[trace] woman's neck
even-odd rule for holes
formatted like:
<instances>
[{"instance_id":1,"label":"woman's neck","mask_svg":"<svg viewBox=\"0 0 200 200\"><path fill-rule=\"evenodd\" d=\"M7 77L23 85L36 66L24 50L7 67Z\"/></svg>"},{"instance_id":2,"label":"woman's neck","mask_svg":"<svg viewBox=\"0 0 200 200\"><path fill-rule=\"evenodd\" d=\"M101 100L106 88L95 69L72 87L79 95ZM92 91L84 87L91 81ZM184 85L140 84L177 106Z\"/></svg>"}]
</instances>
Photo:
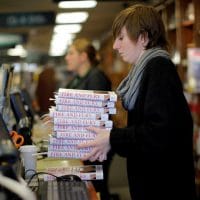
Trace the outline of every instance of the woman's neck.
<instances>
[{"instance_id":1,"label":"woman's neck","mask_svg":"<svg viewBox=\"0 0 200 200\"><path fill-rule=\"evenodd\" d=\"M92 67L90 63L86 62L88 63L85 63L81 66L79 67L78 74L80 77L84 77L91 68Z\"/></svg>"}]
</instances>

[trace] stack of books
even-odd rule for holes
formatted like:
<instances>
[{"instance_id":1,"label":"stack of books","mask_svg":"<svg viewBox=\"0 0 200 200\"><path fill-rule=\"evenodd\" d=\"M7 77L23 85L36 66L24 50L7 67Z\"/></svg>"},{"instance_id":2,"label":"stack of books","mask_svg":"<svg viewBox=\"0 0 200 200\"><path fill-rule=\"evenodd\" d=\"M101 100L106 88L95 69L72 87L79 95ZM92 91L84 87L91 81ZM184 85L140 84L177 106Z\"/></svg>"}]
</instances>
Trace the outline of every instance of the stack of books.
<instances>
[{"instance_id":1,"label":"stack of books","mask_svg":"<svg viewBox=\"0 0 200 200\"><path fill-rule=\"evenodd\" d=\"M77 146L80 143L86 143L92 140L96 137L96 133L91 131L87 130L87 127L97 127L109 130L113 127L113 123L109 116L116 113L116 109L115 104L117 100L117 96L115 92L111 91L103 91L86 90L66 89L60 88L55 96L55 107L50 108L49 114L53 121L53 135L49 138L48 153L48 157L70 158L77 159L84 157L84 155L89 153L93 148L84 148L78 149Z\"/></svg>"}]
</instances>

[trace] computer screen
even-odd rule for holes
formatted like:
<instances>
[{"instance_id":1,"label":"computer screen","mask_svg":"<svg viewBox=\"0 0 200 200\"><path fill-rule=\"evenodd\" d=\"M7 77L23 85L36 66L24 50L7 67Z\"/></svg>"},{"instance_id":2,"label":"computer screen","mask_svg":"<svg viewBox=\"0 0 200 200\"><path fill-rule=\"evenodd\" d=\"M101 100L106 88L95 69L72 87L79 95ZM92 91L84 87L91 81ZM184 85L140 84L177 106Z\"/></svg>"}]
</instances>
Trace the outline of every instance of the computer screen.
<instances>
[{"instance_id":1,"label":"computer screen","mask_svg":"<svg viewBox=\"0 0 200 200\"><path fill-rule=\"evenodd\" d=\"M14 93L10 93L10 97L11 107L12 109L17 122L17 123L22 119L26 117L27 117L26 111L21 97L20 92L12 92Z\"/></svg>"},{"instance_id":2,"label":"computer screen","mask_svg":"<svg viewBox=\"0 0 200 200\"><path fill-rule=\"evenodd\" d=\"M19 157L19 153L15 146L14 145L11 139L8 128L7 127L1 114L0 112L0 165L2 162L15 163L16 161Z\"/></svg>"},{"instance_id":3,"label":"computer screen","mask_svg":"<svg viewBox=\"0 0 200 200\"><path fill-rule=\"evenodd\" d=\"M26 89L21 89L21 93L23 104L24 102L26 112L29 118L30 118L31 124L32 126L34 121L34 116L36 115L32 105L32 100L30 96L30 95Z\"/></svg>"},{"instance_id":4,"label":"computer screen","mask_svg":"<svg viewBox=\"0 0 200 200\"><path fill-rule=\"evenodd\" d=\"M18 133L24 137L24 143L25 145L30 144L32 144L31 135L31 126L30 119L29 119L24 106L21 95L19 91L14 92L10 93L10 97L11 107L15 117L16 121L16 128L15 128Z\"/></svg>"}]
</instances>

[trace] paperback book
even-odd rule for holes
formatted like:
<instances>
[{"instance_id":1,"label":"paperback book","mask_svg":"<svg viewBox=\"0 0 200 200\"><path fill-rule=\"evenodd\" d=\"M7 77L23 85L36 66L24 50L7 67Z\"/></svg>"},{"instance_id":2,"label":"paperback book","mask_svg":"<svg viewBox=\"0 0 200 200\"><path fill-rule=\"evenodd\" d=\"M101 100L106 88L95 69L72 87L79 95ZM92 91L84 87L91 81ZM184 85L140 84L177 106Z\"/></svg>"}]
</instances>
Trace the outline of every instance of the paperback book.
<instances>
[{"instance_id":1,"label":"paperback book","mask_svg":"<svg viewBox=\"0 0 200 200\"><path fill-rule=\"evenodd\" d=\"M56 126L56 124L67 125L88 126L104 127L108 128L112 128L113 124L114 123L110 120L104 121L100 120L84 119L79 119L73 118L75 119L71 118L72 119L66 118L56 118L55 116L53 122Z\"/></svg>"},{"instance_id":2,"label":"paperback book","mask_svg":"<svg viewBox=\"0 0 200 200\"><path fill-rule=\"evenodd\" d=\"M115 92L111 91L102 91L88 90L84 90L70 89L60 88L57 93L58 97L72 98L77 99L83 99L98 100L103 101L108 100L113 101L117 101L117 96Z\"/></svg>"},{"instance_id":3,"label":"paperback book","mask_svg":"<svg viewBox=\"0 0 200 200\"><path fill-rule=\"evenodd\" d=\"M65 139L53 137L51 136L49 140L49 144L52 145L76 145L80 143L86 143L91 141L94 139L85 139L87 140L83 139Z\"/></svg>"},{"instance_id":4,"label":"paperback book","mask_svg":"<svg viewBox=\"0 0 200 200\"><path fill-rule=\"evenodd\" d=\"M84 132L68 131L55 131L57 132L53 132L55 133L52 135L56 137L51 137L50 139L50 143L52 139L56 140L56 139L60 140L58 139L67 139L65 140L74 139L79 139L84 140L82 139L86 140L93 139L96 137L96 133L92 132Z\"/></svg>"},{"instance_id":5,"label":"paperback book","mask_svg":"<svg viewBox=\"0 0 200 200\"><path fill-rule=\"evenodd\" d=\"M103 121L108 120L109 117L108 114L104 114L92 113L84 112L86 113L82 112L83 113L75 112L67 112L55 111L54 109L50 109L49 113L50 117L59 118L68 118L85 119L86 119L105 120Z\"/></svg>"},{"instance_id":6,"label":"paperback book","mask_svg":"<svg viewBox=\"0 0 200 200\"><path fill-rule=\"evenodd\" d=\"M91 113L104 114L106 113L111 114L116 114L116 108L112 108L98 107L90 107L78 106L62 105L56 105L56 109L57 111L61 111L66 112L64 111L73 112L85 112L83 113L87 112Z\"/></svg>"},{"instance_id":7,"label":"paperback book","mask_svg":"<svg viewBox=\"0 0 200 200\"><path fill-rule=\"evenodd\" d=\"M60 105L74 105L90 107L90 106L95 107L107 107L111 108L115 107L115 102L111 101L98 101L92 100L76 99L72 99L60 97L59 98L56 94L55 99L55 104Z\"/></svg>"}]
</instances>

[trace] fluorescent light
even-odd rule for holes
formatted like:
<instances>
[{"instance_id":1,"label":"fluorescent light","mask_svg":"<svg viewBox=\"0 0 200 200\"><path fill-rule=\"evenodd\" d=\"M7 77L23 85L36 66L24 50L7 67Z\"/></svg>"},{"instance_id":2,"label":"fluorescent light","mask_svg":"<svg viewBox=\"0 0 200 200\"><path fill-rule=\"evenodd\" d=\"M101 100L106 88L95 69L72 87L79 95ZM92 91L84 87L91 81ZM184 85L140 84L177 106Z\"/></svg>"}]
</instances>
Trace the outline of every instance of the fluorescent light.
<instances>
[{"instance_id":1,"label":"fluorescent light","mask_svg":"<svg viewBox=\"0 0 200 200\"><path fill-rule=\"evenodd\" d=\"M27 56L27 52L23 47L22 45L16 45L16 47L12 49L8 49L7 54L10 56L15 56L26 57Z\"/></svg>"},{"instance_id":2,"label":"fluorescent light","mask_svg":"<svg viewBox=\"0 0 200 200\"><path fill-rule=\"evenodd\" d=\"M52 56L63 56L65 54L66 50L67 49L61 49L57 48L59 49L55 48L51 48L49 51L49 55Z\"/></svg>"},{"instance_id":3,"label":"fluorescent light","mask_svg":"<svg viewBox=\"0 0 200 200\"><path fill-rule=\"evenodd\" d=\"M97 4L98 3L94 0L86 0L84 1L67 1L59 2L58 7L61 8L94 8Z\"/></svg>"},{"instance_id":4,"label":"fluorescent light","mask_svg":"<svg viewBox=\"0 0 200 200\"><path fill-rule=\"evenodd\" d=\"M58 13L56 17L56 23L60 24L65 23L81 23L86 21L88 17L88 13L86 12L71 12L69 13Z\"/></svg>"},{"instance_id":5,"label":"fluorescent light","mask_svg":"<svg viewBox=\"0 0 200 200\"><path fill-rule=\"evenodd\" d=\"M52 37L52 40L57 40L68 41L74 39L75 35L73 34L58 33L54 33Z\"/></svg>"},{"instance_id":6,"label":"fluorescent light","mask_svg":"<svg viewBox=\"0 0 200 200\"><path fill-rule=\"evenodd\" d=\"M56 25L54 28L54 32L57 33L76 33L80 32L80 31L82 27L80 24L69 24L65 25Z\"/></svg>"},{"instance_id":7,"label":"fluorescent light","mask_svg":"<svg viewBox=\"0 0 200 200\"><path fill-rule=\"evenodd\" d=\"M72 42L72 41L75 36L76 35L64 34L54 34L51 41L49 53L50 56L63 56L65 54L68 47Z\"/></svg>"}]
</instances>

